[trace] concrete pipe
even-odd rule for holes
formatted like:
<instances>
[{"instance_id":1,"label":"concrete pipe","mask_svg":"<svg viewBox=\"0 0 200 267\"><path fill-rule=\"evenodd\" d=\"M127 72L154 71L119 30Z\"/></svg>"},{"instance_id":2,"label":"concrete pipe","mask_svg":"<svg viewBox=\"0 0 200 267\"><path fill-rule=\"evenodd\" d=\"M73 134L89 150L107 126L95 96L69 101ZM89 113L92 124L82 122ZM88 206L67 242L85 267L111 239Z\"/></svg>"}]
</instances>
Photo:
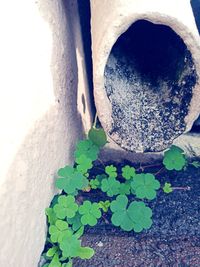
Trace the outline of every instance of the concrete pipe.
<instances>
[{"instance_id":1,"label":"concrete pipe","mask_svg":"<svg viewBox=\"0 0 200 267\"><path fill-rule=\"evenodd\" d=\"M193 123L200 113L200 86L199 82L200 70L200 39L193 15L189 0L175 0L171 1L157 0L123 0L105 1L91 0L91 18L94 95L98 116L103 127L112 140L126 150L138 152L153 152L162 151L171 145L176 138L191 129Z\"/></svg>"}]
</instances>

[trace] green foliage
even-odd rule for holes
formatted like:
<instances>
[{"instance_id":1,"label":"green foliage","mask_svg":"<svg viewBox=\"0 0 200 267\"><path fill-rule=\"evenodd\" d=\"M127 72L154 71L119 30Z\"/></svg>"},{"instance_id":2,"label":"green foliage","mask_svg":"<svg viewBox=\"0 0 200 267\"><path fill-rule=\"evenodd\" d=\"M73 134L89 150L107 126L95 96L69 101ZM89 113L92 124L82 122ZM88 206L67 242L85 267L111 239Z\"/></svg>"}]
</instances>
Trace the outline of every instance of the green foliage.
<instances>
[{"instance_id":1,"label":"green foliage","mask_svg":"<svg viewBox=\"0 0 200 267\"><path fill-rule=\"evenodd\" d=\"M107 212L110 206L110 201L108 200L104 201L100 201L99 204L98 202L99 208L103 210L103 212Z\"/></svg>"},{"instance_id":2,"label":"green foliage","mask_svg":"<svg viewBox=\"0 0 200 267\"><path fill-rule=\"evenodd\" d=\"M200 162L198 161L194 161L190 163L192 166L196 168L200 168Z\"/></svg>"},{"instance_id":3,"label":"green foliage","mask_svg":"<svg viewBox=\"0 0 200 267\"><path fill-rule=\"evenodd\" d=\"M46 256L49 257L53 257L58 250L59 248L56 246L55 246L51 248L47 251Z\"/></svg>"},{"instance_id":4,"label":"green foliage","mask_svg":"<svg viewBox=\"0 0 200 267\"><path fill-rule=\"evenodd\" d=\"M84 225L88 225L93 226L97 224L97 218L98 220L101 216L101 212L98 203L91 203L90 201L86 200L79 208L79 212L81 215L81 223Z\"/></svg>"},{"instance_id":5,"label":"green foliage","mask_svg":"<svg viewBox=\"0 0 200 267\"><path fill-rule=\"evenodd\" d=\"M62 267L72 267L72 260L68 260L70 261L67 263L62 264Z\"/></svg>"},{"instance_id":6,"label":"green foliage","mask_svg":"<svg viewBox=\"0 0 200 267\"><path fill-rule=\"evenodd\" d=\"M78 239L79 238L83 235L84 231L84 226L82 226L78 229L79 230L75 232L75 235Z\"/></svg>"},{"instance_id":7,"label":"green foliage","mask_svg":"<svg viewBox=\"0 0 200 267\"><path fill-rule=\"evenodd\" d=\"M99 128L99 129L93 127L89 130L88 137L97 147L102 147L107 143L107 139L105 131L104 132L103 128Z\"/></svg>"},{"instance_id":8,"label":"green foliage","mask_svg":"<svg viewBox=\"0 0 200 267\"><path fill-rule=\"evenodd\" d=\"M60 262L58 253L56 253L48 266L49 267L61 267L62 266Z\"/></svg>"},{"instance_id":9,"label":"green foliage","mask_svg":"<svg viewBox=\"0 0 200 267\"><path fill-rule=\"evenodd\" d=\"M81 157L76 158L77 168L78 171L84 174L87 173L88 170L92 168L93 164L92 166L92 160L85 155L84 154L80 156Z\"/></svg>"},{"instance_id":10,"label":"green foliage","mask_svg":"<svg viewBox=\"0 0 200 267\"><path fill-rule=\"evenodd\" d=\"M79 247L78 256L82 259L90 259L94 254L94 250L92 248L88 247L81 247L80 249Z\"/></svg>"},{"instance_id":11,"label":"green foliage","mask_svg":"<svg viewBox=\"0 0 200 267\"><path fill-rule=\"evenodd\" d=\"M101 185L101 189L104 193L105 191L109 197L113 197L115 195L119 194L120 184L119 180L118 182L114 177L108 177L110 178L106 178L102 180Z\"/></svg>"},{"instance_id":12,"label":"green foliage","mask_svg":"<svg viewBox=\"0 0 200 267\"><path fill-rule=\"evenodd\" d=\"M95 161L98 157L99 149L103 147L107 142L106 134L103 129L97 129L94 127L88 132L88 139L79 141L76 146L74 167L66 166L58 170L58 177L56 181L57 188L63 190L60 195L55 196L49 208L45 210L48 221L48 229L46 247L43 255L47 261L43 267L73 267L73 258L90 259L94 254L94 249L81 246L81 238L84 233L85 226L95 226L103 213L111 211L111 221L115 226L120 227L126 231L131 231L140 232L145 229L149 229L152 224L152 211L143 201L135 201L136 198L152 200L156 197L157 190L160 188L160 182L155 178L156 174L146 173L136 173L137 170L132 166L128 165L122 166L120 172L114 165L100 166ZM186 158L183 150L175 146L173 146L164 153L163 164L167 170L183 170L187 165ZM105 194L100 193L99 203L89 201L89 192L95 190L104 192ZM172 185L166 182L162 188L165 193L169 193L173 191ZM194 161L190 164L196 168L200 167L200 161ZM79 195L81 189L83 194ZM112 200L115 195L116 199Z\"/></svg>"},{"instance_id":13,"label":"green foliage","mask_svg":"<svg viewBox=\"0 0 200 267\"><path fill-rule=\"evenodd\" d=\"M60 244L60 247L62 251L62 256L67 258L72 257L77 257L78 251L81 246L81 242L72 232L68 231L67 234Z\"/></svg>"},{"instance_id":14,"label":"green foliage","mask_svg":"<svg viewBox=\"0 0 200 267\"><path fill-rule=\"evenodd\" d=\"M92 181L91 179L89 183L92 189L97 189L99 187L100 183L98 179L92 179Z\"/></svg>"},{"instance_id":15,"label":"green foliage","mask_svg":"<svg viewBox=\"0 0 200 267\"><path fill-rule=\"evenodd\" d=\"M135 193L137 197L142 199L145 198L149 199L150 200L154 199L156 196L156 189L157 191L160 187L160 182L157 180L156 180L154 175L149 173L144 174L143 172L142 174L138 174L136 175L131 183L131 186Z\"/></svg>"},{"instance_id":16,"label":"green foliage","mask_svg":"<svg viewBox=\"0 0 200 267\"><path fill-rule=\"evenodd\" d=\"M79 257L82 259L87 259L91 258L94 254L94 250L92 248L86 247L81 247L81 242L76 235L69 231L65 237L62 241L60 245L60 248L62 252L62 256L65 258L68 258Z\"/></svg>"},{"instance_id":17,"label":"green foliage","mask_svg":"<svg viewBox=\"0 0 200 267\"><path fill-rule=\"evenodd\" d=\"M163 188L163 191L168 194L169 192L170 194L173 190L171 184L172 183L169 183L165 182L165 184Z\"/></svg>"},{"instance_id":18,"label":"green foliage","mask_svg":"<svg viewBox=\"0 0 200 267\"><path fill-rule=\"evenodd\" d=\"M45 212L48 218L48 223L51 225L55 224L55 223L57 219L55 212L54 213L53 208L47 208L46 207Z\"/></svg>"},{"instance_id":19,"label":"green foliage","mask_svg":"<svg viewBox=\"0 0 200 267\"><path fill-rule=\"evenodd\" d=\"M128 181L124 182L126 183L121 183L120 186L119 190L119 194L124 195L130 195L131 185L130 181L132 181L130 180Z\"/></svg>"},{"instance_id":20,"label":"green foliage","mask_svg":"<svg viewBox=\"0 0 200 267\"><path fill-rule=\"evenodd\" d=\"M97 175L96 178L99 182L100 185L102 181L102 180L108 177L106 176L108 175L102 174L101 175ZM98 187L99 189L99 186Z\"/></svg>"},{"instance_id":21,"label":"green foliage","mask_svg":"<svg viewBox=\"0 0 200 267\"><path fill-rule=\"evenodd\" d=\"M116 178L117 176L117 168L112 165L108 165L110 166L106 166L105 171L108 176L112 178Z\"/></svg>"},{"instance_id":22,"label":"green foliage","mask_svg":"<svg viewBox=\"0 0 200 267\"><path fill-rule=\"evenodd\" d=\"M175 170L179 171L183 169L186 164L186 159L184 153L184 151L180 148L174 145L172 145L170 149L166 151L165 150L163 162L164 165L167 170Z\"/></svg>"},{"instance_id":23,"label":"green foliage","mask_svg":"<svg viewBox=\"0 0 200 267\"><path fill-rule=\"evenodd\" d=\"M50 237L52 242L54 243L59 242L59 244L62 240L70 230L69 231L68 224L68 223L64 221L60 220L57 220L55 224L56 225L51 225L49 228Z\"/></svg>"},{"instance_id":24,"label":"green foliage","mask_svg":"<svg viewBox=\"0 0 200 267\"><path fill-rule=\"evenodd\" d=\"M85 155L85 156L93 161L97 159L99 151L99 148L90 140L81 140L83 141L79 141L76 147L75 154L75 158L79 158L81 155Z\"/></svg>"},{"instance_id":25,"label":"green foliage","mask_svg":"<svg viewBox=\"0 0 200 267\"><path fill-rule=\"evenodd\" d=\"M112 223L116 226L120 226L123 230L128 231L134 230L136 232L140 232L144 229L148 229L151 227L152 223L151 216L152 216L152 212L150 208L145 206L146 205L142 202L137 202L135 201L130 203L130 204L127 208L128 202L128 198L124 195L121 195L117 196L116 200L112 201L110 207L113 214L111 219Z\"/></svg>"},{"instance_id":26,"label":"green foliage","mask_svg":"<svg viewBox=\"0 0 200 267\"><path fill-rule=\"evenodd\" d=\"M126 180L130 180L132 178L136 175L135 170L135 168L131 167L128 165L127 165L123 167L122 170L122 175Z\"/></svg>"},{"instance_id":27,"label":"green foliage","mask_svg":"<svg viewBox=\"0 0 200 267\"><path fill-rule=\"evenodd\" d=\"M81 173L76 171L73 167L67 166L63 168L61 168L58 172L58 176L62 178L60 178L56 180L56 185L58 189L62 189L63 190L68 194L76 194L77 190L79 190L87 187L88 185L88 179Z\"/></svg>"},{"instance_id":28,"label":"green foliage","mask_svg":"<svg viewBox=\"0 0 200 267\"><path fill-rule=\"evenodd\" d=\"M67 222L70 224L73 231L77 231L82 225L81 220L81 215L77 212L75 216L72 218L67 218Z\"/></svg>"},{"instance_id":29,"label":"green foliage","mask_svg":"<svg viewBox=\"0 0 200 267\"><path fill-rule=\"evenodd\" d=\"M73 218L75 216L76 212L78 209L78 205L75 201L75 199L74 197L70 195L66 196L63 195L58 198L58 204L57 204L53 207L53 211L54 211L57 217L57 218L61 219L65 219L66 217L71 218Z\"/></svg>"}]
</instances>

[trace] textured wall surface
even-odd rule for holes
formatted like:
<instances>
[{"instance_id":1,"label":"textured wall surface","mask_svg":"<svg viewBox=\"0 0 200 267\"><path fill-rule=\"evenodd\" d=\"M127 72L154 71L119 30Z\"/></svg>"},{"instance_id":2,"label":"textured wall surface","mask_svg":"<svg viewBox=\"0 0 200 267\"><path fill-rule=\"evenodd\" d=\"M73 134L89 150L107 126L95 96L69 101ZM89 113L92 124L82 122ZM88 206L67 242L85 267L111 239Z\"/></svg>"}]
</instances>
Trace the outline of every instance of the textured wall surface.
<instances>
[{"instance_id":1,"label":"textured wall surface","mask_svg":"<svg viewBox=\"0 0 200 267\"><path fill-rule=\"evenodd\" d=\"M125 5L122 0L106 1L91 0L92 47L94 91L95 101L99 118L104 128L110 136L112 140L122 147L130 151L135 151L139 152L148 151L160 151L169 146L178 135L190 131L193 123L198 117L200 110L200 87L199 83L200 71L200 40L189 0L162 1L160 0L134 0L136 1L127 0ZM122 85L122 80L126 78L124 74L129 72L129 68L125 67L123 56L120 54L118 61L114 63L115 68L113 68L112 62L107 60L114 50L116 43L129 28L132 24L139 20L144 20L149 21L155 24L161 24L169 27L181 38L192 55L197 76L196 82L191 85L192 96L186 96L188 108L179 123L177 117L172 119L176 133L170 136L168 144L158 146L157 137L148 134L154 132L154 127L158 128L159 118L154 111L153 106L151 110L157 124L148 123L141 125L145 128L140 130L142 133L141 143L137 144L139 135L137 133L134 140L133 133L138 124L141 124L140 118L144 119L148 122L150 121L148 116L146 116L149 111L148 105L155 105L150 100L145 109L143 104L148 98L143 94L138 102L136 111L143 109L146 114L139 115L133 111L132 98L121 96L126 90L125 85L125 81ZM128 110L125 111L126 115L126 122L123 116L124 109L120 109L116 112L114 99L108 87L112 87L115 82L121 88L120 95L118 90L115 91L118 98L118 106L126 106ZM133 119L137 117L136 123L132 126L132 131L129 132ZM163 123L159 123L160 130L158 135L162 134ZM114 82L114 76L119 75L123 72L123 78L116 77ZM107 62L108 62L109 72L104 70ZM162 111L161 107L155 109L157 113ZM120 72L117 68L120 64L123 65ZM172 131L169 124L166 132ZM145 42L147 50L149 47L149 43ZM152 147L156 141L158 147ZM144 78L140 84L144 86ZM162 139L166 140L164 132ZM123 104L123 97L127 99ZM180 13L180 8L185 11ZM164 112L164 117L166 117L167 112ZM131 79L129 74L127 80ZM181 99L181 104L185 105ZM190 65L191 72L193 67ZM107 82L109 77L111 81ZM180 129L183 123L183 129ZM124 51L128 52L125 47ZM169 86L166 91L168 93ZM179 108L180 112L183 108ZM147 145L143 141L144 138ZM130 105L127 105L128 100ZM123 124L120 124L120 119Z\"/></svg>"},{"instance_id":2,"label":"textured wall surface","mask_svg":"<svg viewBox=\"0 0 200 267\"><path fill-rule=\"evenodd\" d=\"M65 6L61 0L43 0L33 1L20 0L18 1L3 1L0 5L0 30L1 34L0 65L1 72L0 85L0 121L1 125L0 138L0 201L1 205L0 212L0 227L1 231L0 240L0 267L36 267L45 242L46 228L46 221L44 210L49 204L55 192L54 185L54 180L57 169L67 163L72 161L74 145L77 139L82 133L82 125L79 112L77 112L77 92L79 76L77 69L77 61L81 62L79 69L79 74L84 66L79 35L76 1L65 1ZM74 38L73 28L70 20L71 16L77 22L75 29L76 33ZM86 87L82 81L81 88ZM80 74L83 82L84 75Z\"/></svg>"}]
</instances>

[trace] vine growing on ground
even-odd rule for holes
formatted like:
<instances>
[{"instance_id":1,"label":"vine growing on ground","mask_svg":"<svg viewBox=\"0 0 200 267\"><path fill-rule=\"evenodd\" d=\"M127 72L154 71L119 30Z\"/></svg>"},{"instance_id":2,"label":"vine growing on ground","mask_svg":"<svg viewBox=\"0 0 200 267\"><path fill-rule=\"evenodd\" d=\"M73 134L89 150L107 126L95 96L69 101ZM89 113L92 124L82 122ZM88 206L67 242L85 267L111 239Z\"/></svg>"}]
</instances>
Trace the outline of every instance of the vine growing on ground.
<instances>
[{"instance_id":1,"label":"vine growing on ground","mask_svg":"<svg viewBox=\"0 0 200 267\"><path fill-rule=\"evenodd\" d=\"M196 168L200 167L200 162L196 161L188 163L185 155L182 149L174 145L164 153L163 164L162 168L155 174L145 172L146 165L137 169L129 165L122 166L120 169L112 164L108 165L104 165L98 157L100 150L107 142L106 134L102 128L96 128L94 125L89 132L87 138L78 142L74 153L75 159L74 166L65 166L58 170L56 183L56 187L61 190L60 195L54 197L50 207L46 209L48 228L47 239L43 256L47 262L42 267L72 267L74 258L78 257L82 259L90 259L95 253L93 249L89 247L85 247L81 245L81 237L84 233L85 226L95 226L100 218L105 218L105 213L110 213L111 222L114 226L119 227L125 231L134 231L137 233L150 228L152 224L152 210L146 203L156 198L158 190L162 190L168 194L177 189L190 189L181 187L173 187L167 180L163 186L155 176L164 169L179 171L183 170L189 164ZM91 191L103 192L104 199L97 202L92 202L79 197L82 191L87 193L89 198ZM98 172L94 172L95 167Z\"/></svg>"}]
</instances>

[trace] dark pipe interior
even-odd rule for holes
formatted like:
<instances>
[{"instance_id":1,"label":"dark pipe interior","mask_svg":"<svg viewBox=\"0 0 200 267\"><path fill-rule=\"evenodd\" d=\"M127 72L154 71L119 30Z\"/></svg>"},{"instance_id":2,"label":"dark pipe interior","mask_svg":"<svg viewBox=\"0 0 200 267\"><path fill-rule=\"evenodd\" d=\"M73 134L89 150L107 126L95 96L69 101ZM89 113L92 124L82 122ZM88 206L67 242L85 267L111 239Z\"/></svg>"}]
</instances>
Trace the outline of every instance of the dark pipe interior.
<instances>
[{"instance_id":1,"label":"dark pipe interior","mask_svg":"<svg viewBox=\"0 0 200 267\"><path fill-rule=\"evenodd\" d=\"M128 150L155 151L163 150L171 144L173 140L185 131L185 124L184 119L188 112L188 108L192 95L192 90L196 82L196 73L191 55L183 41L171 28L164 25L157 25L144 20L139 20L132 25L129 29L118 38L112 49L107 62L105 70L105 89L108 97L112 105L112 112L113 124L110 130L111 139L114 135L114 140L123 147Z\"/></svg>"}]
</instances>

